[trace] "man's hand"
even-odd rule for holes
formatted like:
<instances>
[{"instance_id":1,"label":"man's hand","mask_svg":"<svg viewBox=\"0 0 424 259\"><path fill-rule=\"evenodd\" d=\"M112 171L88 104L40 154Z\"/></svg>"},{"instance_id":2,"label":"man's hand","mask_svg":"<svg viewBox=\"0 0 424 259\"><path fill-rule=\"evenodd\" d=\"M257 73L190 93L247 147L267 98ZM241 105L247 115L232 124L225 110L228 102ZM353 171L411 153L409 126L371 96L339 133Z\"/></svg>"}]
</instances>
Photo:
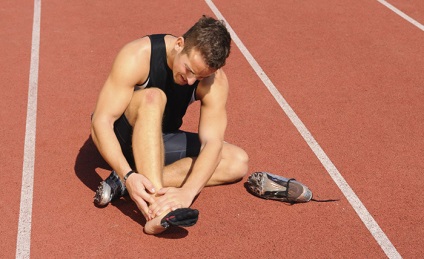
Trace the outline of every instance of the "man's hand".
<instances>
[{"instance_id":1,"label":"man's hand","mask_svg":"<svg viewBox=\"0 0 424 259\"><path fill-rule=\"evenodd\" d=\"M130 175L126 181L126 187L131 198L136 204L139 209L143 214L147 221L154 217L149 209L148 204L153 204L156 202L152 196L155 192L153 184L143 175L134 173Z\"/></svg>"},{"instance_id":2,"label":"man's hand","mask_svg":"<svg viewBox=\"0 0 424 259\"><path fill-rule=\"evenodd\" d=\"M182 188L167 187L160 189L157 193L158 197L155 202L156 203L151 204L149 208L151 212L152 217L158 216L167 211L171 210L171 211L175 210L179 208L189 208L193 201L195 196L190 192Z\"/></svg>"}]
</instances>

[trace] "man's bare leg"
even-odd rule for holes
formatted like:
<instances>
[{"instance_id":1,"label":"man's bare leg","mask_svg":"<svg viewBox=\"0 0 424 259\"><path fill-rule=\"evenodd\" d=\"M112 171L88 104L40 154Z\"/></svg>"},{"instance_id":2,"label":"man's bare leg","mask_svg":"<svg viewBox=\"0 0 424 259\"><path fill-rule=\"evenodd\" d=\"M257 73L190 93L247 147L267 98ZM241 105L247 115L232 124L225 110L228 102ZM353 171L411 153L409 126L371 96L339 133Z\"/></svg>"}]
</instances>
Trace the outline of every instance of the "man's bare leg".
<instances>
[{"instance_id":1,"label":"man's bare leg","mask_svg":"<svg viewBox=\"0 0 424 259\"><path fill-rule=\"evenodd\" d=\"M147 177L152 183L156 190L162 189L163 185L162 177L164 162L164 151L161 126L163 113L166 102L166 96L161 90L153 88L138 91L134 93L133 98L125 113L126 116L133 128L133 150L137 171ZM163 213L159 216L147 221L143 231L149 234L157 234L165 230L160 224L161 219L170 211L168 210ZM142 143L142 145L137 145L137 143Z\"/></svg>"},{"instance_id":2,"label":"man's bare leg","mask_svg":"<svg viewBox=\"0 0 424 259\"><path fill-rule=\"evenodd\" d=\"M246 174L248 170L248 156L244 150L234 145L225 142L222 151L222 158L217 168L208 182L206 186L212 186L235 182L243 178ZM163 181L164 186L169 187L181 187L190 173L195 160L196 159L187 157L168 165L164 168Z\"/></svg>"}]
</instances>

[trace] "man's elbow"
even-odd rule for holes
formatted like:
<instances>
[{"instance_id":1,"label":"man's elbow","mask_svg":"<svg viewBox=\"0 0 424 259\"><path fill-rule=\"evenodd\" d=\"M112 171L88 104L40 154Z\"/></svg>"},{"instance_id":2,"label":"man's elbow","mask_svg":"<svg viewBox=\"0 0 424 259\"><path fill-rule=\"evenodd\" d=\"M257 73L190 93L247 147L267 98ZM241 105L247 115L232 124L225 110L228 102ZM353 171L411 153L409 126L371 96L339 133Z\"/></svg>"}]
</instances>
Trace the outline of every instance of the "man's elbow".
<instances>
[{"instance_id":1,"label":"man's elbow","mask_svg":"<svg viewBox=\"0 0 424 259\"><path fill-rule=\"evenodd\" d=\"M224 141L220 139L210 139L202 141L201 150L203 150L207 145L208 149L213 149L217 151L220 157L223 149L223 147Z\"/></svg>"},{"instance_id":2,"label":"man's elbow","mask_svg":"<svg viewBox=\"0 0 424 259\"><path fill-rule=\"evenodd\" d=\"M97 136L101 130L105 129L110 128L113 130L113 122L111 122L111 120L97 116L94 116L93 114L91 121L91 125L90 129L92 138L93 138L94 142L97 142Z\"/></svg>"}]
</instances>

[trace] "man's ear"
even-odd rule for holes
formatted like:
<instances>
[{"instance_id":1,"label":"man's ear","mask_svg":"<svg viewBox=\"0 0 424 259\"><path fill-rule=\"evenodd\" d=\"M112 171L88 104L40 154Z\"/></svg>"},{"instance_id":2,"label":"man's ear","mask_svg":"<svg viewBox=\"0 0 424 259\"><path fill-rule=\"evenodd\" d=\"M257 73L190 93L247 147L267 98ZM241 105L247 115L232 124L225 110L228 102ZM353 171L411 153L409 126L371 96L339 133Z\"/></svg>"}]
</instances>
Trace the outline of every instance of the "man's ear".
<instances>
[{"instance_id":1,"label":"man's ear","mask_svg":"<svg viewBox=\"0 0 424 259\"><path fill-rule=\"evenodd\" d=\"M180 52L184 47L184 38L182 37L178 37L175 43L175 46L174 47L177 52Z\"/></svg>"}]
</instances>

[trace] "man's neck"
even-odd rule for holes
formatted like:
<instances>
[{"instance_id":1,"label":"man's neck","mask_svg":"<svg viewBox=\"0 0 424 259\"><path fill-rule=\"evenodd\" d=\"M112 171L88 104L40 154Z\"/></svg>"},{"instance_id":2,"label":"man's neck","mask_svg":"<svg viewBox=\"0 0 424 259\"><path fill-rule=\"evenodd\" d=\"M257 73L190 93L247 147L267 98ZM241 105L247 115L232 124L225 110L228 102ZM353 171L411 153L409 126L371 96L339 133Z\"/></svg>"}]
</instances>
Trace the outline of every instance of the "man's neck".
<instances>
[{"instance_id":1,"label":"man's neck","mask_svg":"<svg viewBox=\"0 0 424 259\"><path fill-rule=\"evenodd\" d=\"M176 37L170 35L166 35L165 38L166 53L167 63L168 67L172 70L174 60L176 53L176 51L174 47L177 39Z\"/></svg>"}]
</instances>

